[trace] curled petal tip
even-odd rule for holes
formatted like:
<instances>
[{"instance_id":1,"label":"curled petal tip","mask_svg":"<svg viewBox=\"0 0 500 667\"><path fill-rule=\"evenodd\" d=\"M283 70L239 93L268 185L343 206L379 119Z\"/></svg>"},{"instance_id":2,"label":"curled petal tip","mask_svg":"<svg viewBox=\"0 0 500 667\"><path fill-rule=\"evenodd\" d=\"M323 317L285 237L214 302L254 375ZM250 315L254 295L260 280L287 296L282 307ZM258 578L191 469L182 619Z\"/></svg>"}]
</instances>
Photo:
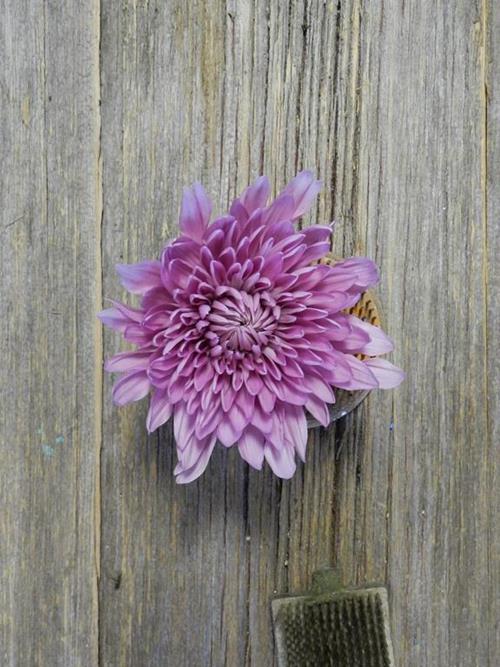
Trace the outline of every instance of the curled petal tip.
<instances>
[{"instance_id":1,"label":"curled petal tip","mask_svg":"<svg viewBox=\"0 0 500 667\"><path fill-rule=\"evenodd\" d=\"M313 171L305 170L299 173L288 185L283 192L291 195L294 200L294 210L292 219L297 219L303 215L308 211L317 195L322 187L322 181L316 180Z\"/></svg>"},{"instance_id":2,"label":"curled petal tip","mask_svg":"<svg viewBox=\"0 0 500 667\"><path fill-rule=\"evenodd\" d=\"M211 202L201 184L196 182L189 188L185 188L182 200L179 223L180 227L184 234L195 241L201 241L207 228L212 208Z\"/></svg>"}]
</instances>

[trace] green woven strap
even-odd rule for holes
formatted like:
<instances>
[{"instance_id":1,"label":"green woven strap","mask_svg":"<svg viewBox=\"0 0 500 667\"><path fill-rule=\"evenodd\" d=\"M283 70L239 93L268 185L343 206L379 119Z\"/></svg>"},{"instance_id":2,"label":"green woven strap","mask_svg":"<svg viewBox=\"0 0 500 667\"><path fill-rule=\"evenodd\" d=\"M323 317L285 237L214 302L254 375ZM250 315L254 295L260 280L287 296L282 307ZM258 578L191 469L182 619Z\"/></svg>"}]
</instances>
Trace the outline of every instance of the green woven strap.
<instances>
[{"instance_id":1,"label":"green woven strap","mask_svg":"<svg viewBox=\"0 0 500 667\"><path fill-rule=\"evenodd\" d=\"M394 663L390 639L387 594L385 588L376 586L360 589L340 589L336 577L331 570L316 572L312 593L301 596L290 596L273 600L272 608L279 667L393 667Z\"/></svg>"}]
</instances>

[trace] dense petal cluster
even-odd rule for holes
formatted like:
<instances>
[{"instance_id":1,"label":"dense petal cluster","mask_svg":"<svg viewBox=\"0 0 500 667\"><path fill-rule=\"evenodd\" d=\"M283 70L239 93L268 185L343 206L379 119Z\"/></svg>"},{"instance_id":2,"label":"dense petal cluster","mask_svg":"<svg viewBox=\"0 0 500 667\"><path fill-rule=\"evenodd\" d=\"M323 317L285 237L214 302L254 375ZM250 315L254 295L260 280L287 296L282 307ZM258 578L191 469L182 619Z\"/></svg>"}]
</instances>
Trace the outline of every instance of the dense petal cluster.
<instances>
[{"instance_id":1,"label":"dense petal cluster","mask_svg":"<svg viewBox=\"0 0 500 667\"><path fill-rule=\"evenodd\" d=\"M353 258L331 265L314 263L329 253L331 226L311 226L298 231L293 223L307 211L321 187L310 172L301 172L268 206L269 182L262 176L232 203L229 214L210 223L211 203L199 183L184 192L180 217L181 236L164 248L160 260L117 266L124 288L141 297L139 309L117 303L100 314L103 323L121 332L125 340L136 345L136 351L120 353L106 362L106 370L122 374L113 387L114 402L120 406L151 394L147 425L150 433L174 415L174 431L179 461L175 471L179 483L191 482L204 471L217 440L227 447L237 445L243 459L259 470L265 459L277 475L285 479L294 475L296 454L304 461L307 437L306 410L325 426L330 422L328 404L335 402L333 387L348 389L390 388L399 385L404 373L378 355L392 351L392 341L378 328L344 312L358 301L362 293L379 279L375 264L366 258Z\"/></svg>"}]
</instances>

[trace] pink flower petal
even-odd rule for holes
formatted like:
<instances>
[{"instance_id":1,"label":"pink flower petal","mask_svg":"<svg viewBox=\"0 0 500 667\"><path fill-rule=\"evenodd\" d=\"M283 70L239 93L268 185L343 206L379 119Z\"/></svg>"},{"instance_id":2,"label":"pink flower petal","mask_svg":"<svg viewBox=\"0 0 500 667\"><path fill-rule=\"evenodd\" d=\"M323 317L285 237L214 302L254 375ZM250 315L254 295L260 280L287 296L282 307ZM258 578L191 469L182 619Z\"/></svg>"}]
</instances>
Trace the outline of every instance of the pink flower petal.
<instances>
[{"instance_id":1,"label":"pink flower petal","mask_svg":"<svg viewBox=\"0 0 500 667\"><path fill-rule=\"evenodd\" d=\"M105 325L113 329L123 332L127 326L133 323L141 322L143 318L143 312L140 310L132 308L118 302L112 301L114 307L103 310L97 316Z\"/></svg>"},{"instance_id":2,"label":"pink flower petal","mask_svg":"<svg viewBox=\"0 0 500 667\"><path fill-rule=\"evenodd\" d=\"M289 358L286 363L283 369L283 373L290 378L298 378L299 380L304 377L304 373L300 365L293 359Z\"/></svg>"},{"instance_id":3,"label":"pink flower petal","mask_svg":"<svg viewBox=\"0 0 500 667\"><path fill-rule=\"evenodd\" d=\"M261 470L264 459L264 447L265 439L262 433L252 426L248 426L240 438L238 444L238 449L241 456L249 465L256 469Z\"/></svg>"},{"instance_id":4,"label":"pink flower petal","mask_svg":"<svg viewBox=\"0 0 500 667\"><path fill-rule=\"evenodd\" d=\"M240 433L245 429L249 422L249 420L243 411L236 402L234 403L231 409L228 414L228 418L235 432Z\"/></svg>"},{"instance_id":5,"label":"pink flower petal","mask_svg":"<svg viewBox=\"0 0 500 667\"><path fill-rule=\"evenodd\" d=\"M305 407L310 413L322 426L327 427L330 422L330 414L327 405L320 399L313 395L311 395L306 403Z\"/></svg>"},{"instance_id":6,"label":"pink flower petal","mask_svg":"<svg viewBox=\"0 0 500 667\"><path fill-rule=\"evenodd\" d=\"M173 305L173 300L171 295L165 288L163 284L162 285L147 292L141 299L141 308L144 314L146 312L151 308L156 307L159 305L164 305L166 309L172 309Z\"/></svg>"},{"instance_id":7,"label":"pink flower petal","mask_svg":"<svg viewBox=\"0 0 500 667\"><path fill-rule=\"evenodd\" d=\"M294 204L293 219L297 219L309 210L315 198L321 189L322 186L321 181L315 180L314 174L309 171L302 171L288 184L283 193L293 196Z\"/></svg>"},{"instance_id":8,"label":"pink flower petal","mask_svg":"<svg viewBox=\"0 0 500 667\"><path fill-rule=\"evenodd\" d=\"M307 265L316 260L321 259L327 255L330 251L330 244L326 242L319 242L311 245L302 253L300 257L290 264L290 271L297 267L302 267Z\"/></svg>"},{"instance_id":9,"label":"pink flower petal","mask_svg":"<svg viewBox=\"0 0 500 667\"><path fill-rule=\"evenodd\" d=\"M305 455L307 443L307 422L303 407L286 406L283 411L284 435L289 444L292 445L302 461L305 461Z\"/></svg>"},{"instance_id":10,"label":"pink flower petal","mask_svg":"<svg viewBox=\"0 0 500 667\"><path fill-rule=\"evenodd\" d=\"M212 207L211 203L200 183L196 183L190 188L185 188L181 208L179 224L181 229L186 236L196 241L201 241L208 225Z\"/></svg>"},{"instance_id":11,"label":"pink flower petal","mask_svg":"<svg viewBox=\"0 0 500 667\"><path fill-rule=\"evenodd\" d=\"M255 374L251 374L245 381L246 388L250 394L254 396L258 394L262 390L263 384L262 380L259 376Z\"/></svg>"},{"instance_id":12,"label":"pink flower petal","mask_svg":"<svg viewBox=\"0 0 500 667\"><path fill-rule=\"evenodd\" d=\"M123 332L127 326L131 323L131 320L123 315L118 309L114 308L110 308L100 311L97 316L101 320L103 324L112 329Z\"/></svg>"},{"instance_id":13,"label":"pink flower petal","mask_svg":"<svg viewBox=\"0 0 500 667\"><path fill-rule=\"evenodd\" d=\"M274 223L284 221L291 220L294 210L294 198L288 194L282 193L267 209L264 218L266 224L271 225Z\"/></svg>"},{"instance_id":14,"label":"pink flower petal","mask_svg":"<svg viewBox=\"0 0 500 667\"><path fill-rule=\"evenodd\" d=\"M305 238L304 239L305 243L309 246L319 242L329 241L332 233L332 226L313 225L306 228L302 230Z\"/></svg>"},{"instance_id":15,"label":"pink flower petal","mask_svg":"<svg viewBox=\"0 0 500 667\"><path fill-rule=\"evenodd\" d=\"M186 383L184 378L178 378L169 384L167 389L169 400L174 405L185 398L187 399Z\"/></svg>"},{"instance_id":16,"label":"pink flower petal","mask_svg":"<svg viewBox=\"0 0 500 667\"><path fill-rule=\"evenodd\" d=\"M284 428L282 412L282 405L278 405L275 411L272 415L272 427L270 433L266 434L266 438L267 442L278 448L282 447L284 444Z\"/></svg>"},{"instance_id":17,"label":"pink flower petal","mask_svg":"<svg viewBox=\"0 0 500 667\"><path fill-rule=\"evenodd\" d=\"M394 346L392 340L378 327L365 322L354 316L351 315L346 318L351 327L351 333L342 341L338 343L337 348L343 351L354 353L360 353L368 355L375 355L384 354L392 351ZM361 342L364 337L365 341Z\"/></svg>"},{"instance_id":18,"label":"pink flower petal","mask_svg":"<svg viewBox=\"0 0 500 667\"><path fill-rule=\"evenodd\" d=\"M283 446L278 448L266 442L264 450L264 455L266 460L273 471L277 476L283 479L290 479L293 475L295 473L296 467L293 450L291 447Z\"/></svg>"},{"instance_id":19,"label":"pink flower petal","mask_svg":"<svg viewBox=\"0 0 500 667\"><path fill-rule=\"evenodd\" d=\"M136 371L121 377L113 386L113 399L115 404L119 406L142 399L147 395L150 389L150 383L147 375L145 371Z\"/></svg>"},{"instance_id":20,"label":"pink flower petal","mask_svg":"<svg viewBox=\"0 0 500 667\"><path fill-rule=\"evenodd\" d=\"M168 269L170 280L175 287L186 288L190 279L193 275L193 267L182 259L175 259L170 262Z\"/></svg>"},{"instance_id":21,"label":"pink flower petal","mask_svg":"<svg viewBox=\"0 0 500 667\"><path fill-rule=\"evenodd\" d=\"M273 280L282 272L283 268L283 254L279 252L274 254L267 257L261 270L261 274L271 280Z\"/></svg>"},{"instance_id":22,"label":"pink flower petal","mask_svg":"<svg viewBox=\"0 0 500 667\"><path fill-rule=\"evenodd\" d=\"M194 465L187 469L178 464L174 472L176 476L176 482L179 484L186 484L192 482L204 472L207 466L214 447L216 442L215 438L210 438L207 442L202 450L198 459Z\"/></svg>"},{"instance_id":23,"label":"pink flower petal","mask_svg":"<svg viewBox=\"0 0 500 667\"><path fill-rule=\"evenodd\" d=\"M344 356L344 360L348 365L351 371L352 375L351 379L344 382L340 381L336 381L336 387L352 390L357 389L372 389L378 387L378 382L375 376L369 367L364 363L352 355L346 354Z\"/></svg>"},{"instance_id":24,"label":"pink flower petal","mask_svg":"<svg viewBox=\"0 0 500 667\"><path fill-rule=\"evenodd\" d=\"M163 389L171 382L172 376L179 363L177 359L173 356L162 356L150 362L148 370L148 376L151 382L155 387Z\"/></svg>"},{"instance_id":25,"label":"pink flower petal","mask_svg":"<svg viewBox=\"0 0 500 667\"><path fill-rule=\"evenodd\" d=\"M341 271L345 271L346 274L352 274L356 276L354 283L359 290L364 291L368 288L378 283L379 279L379 273L377 267L373 261L364 257L353 257L335 264L333 268L336 272Z\"/></svg>"},{"instance_id":26,"label":"pink flower petal","mask_svg":"<svg viewBox=\"0 0 500 667\"><path fill-rule=\"evenodd\" d=\"M188 414L185 406L182 402L174 407L174 436L178 447L183 448L187 443L195 428L195 417Z\"/></svg>"},{"instance_id":27,"label":"pink flower petal","mask_svg":"<svg viewBox=\"0 0 500 667\"><path fill-rule=\"evenodd\" d=\"M140 346L149 345L151 342L155 334L141 325L136 323L131 323L133 324L128 325L123 332L123 336L125 340Z\"/></svg>"},{"instance_id":28,"label":"pink flower petal","mask_svg":"<svg viewBox=\"0 0 500 667\"><path fill-rule=\"evenodd\" d=\"M235 400L236 394L231 385L227 380L223 385L221 392L221 401L222 409L227 413L231 408Z\"/></svg>"},{"instance_id":29,"label":"pink flower petal","mask_svg":"<svg viewBox=\"0 0 500 667\"><path fill-rule=\"evenodd\" d=\"M236 403L242 412L247 424L251 421L255 408L255 397L250 394L242 387L238 393L236 397Z\"/></svg>"},{"instance_id":30,"label":"pink flower petal","mask_svg":"<svg viewBox=\"0 0 500 667\"><path fill-rule=\"evenodd\" d=\"M177 451L180 463L185 471L195 465L209 440L209 437L201 440L197 438L194 431L183 448L178 448Z\"/></svg>"},{"instance_id":31,"label":"pink flower petal","mask_svg":"<svg viewBox=\"0 0 500 667\"><path fill-rule=\"evenodd\" d=\"M216 431L218 425L224 417L218 403L214 402L212 406L208 411L197 414L196 419L196 435L200 439L212 434Z\"/></svg>"},{"instance_id":32,"label":"pink flower petal","mask_svg":"<svg viewBox=\"0 0 500 667\"><path fill-rule=\"evenodd\" d=\"M281 247L279 243L281 241L286 242L288 238L294 236L296 232L294 225L291 221L286 219L284 220L280 220L267 225L264 230L263 239L267 240L272 239L273 251L279 251Z\"/></svg>"},{"instance_id":33,"label":"pink flower petal","mask_svg":"<svg viewBox=\"0 0 500 667\"><path fill-rule=\"evenodd\" d=\"M241 429L237 428L233 425L229 419L224 419L219 425L217 429L217 436L220 442L226 447L231 447L239 438L241 434Z\"/></svg>"},{"instance_id":34,"label":"pink flower petal","mask_svg":"<svg viewBox=\"0 0 500 667\"><path fill-rule=\"evenodd\" d=\"M213 379L214 373L213 367L208 362L203 366L198 367L194 373L194 385L196 390L200 391Z\"/></svg>"},{"instance_id":35,"label":"pink flower petal","mask_svg":"<svg viewBox=\"0 0 500 667\"><path fill-rule=\"evenodd\" d=\"M136 294L144 294L148 291L161 285L161 276L160 278L161 265L159 261L147 261L142 263L132 264L117 264L116 268L121 278L122 285L130 292Z\"/></svg>"},{"instance_id":36,"label":"pink flower petal","mask_svg":"<svg viewBox=\"0 0 500 667\"><path fill-rule=\"evenodd\" d=\"M169 402L167 396L166 391L159 390L155 390L151 397L149 409L146 422L148 432L151 433L166 422L170 417L172 413L172 406Z\"/></svg>"},{"instance_id":37,"label":"pink flower petal","mask_svg":"<svg viewBox=\"0 0 500 667\"><path fill-rule=\"evenodd\" d=\"M270 391L264 383L257 396L258 401L264 413L271 413L274 408L276 400L276 394Z\"/></svg>"},{"instance_id":38,"label":"pink flower petal","mask_svg":"<svg viewBox=\"0 0 500 667\"><path fill-rule=\"evenodd\" d=\"M151 357L151 351L142 352L140 351L136 351L132 352L125 352L117 354L106 361L104 367L107 372L126 372L139 369L145 369L148 367Z\"/></svg>"},{"instance_id":39,"label":"pink flower petal","mask_svg":"<svg viewBox=\"0 0 500 667\"><path fill-rule=\"evenodd\" d=\"M319 292L312 296L308 301L308 306L327 310L330 316L337 313L345 308L349 300L349 296L342 292L335 291L331 291L326 293L321 293Z\"/></svg>"},{"instance_id":40,"label":"pink flower petal","mask_svg":"<svg viewBox=\"0 0 500 667\"><path fill-rule=\"evenodd\" d=\"M368 367L375 377L377 379L379 388L384 389L391 389L400 385L405 378L405 372L384 359L375 358L366 360L364 363Z\"/></svg>"},{"instance_id":41,"label":"pink flower petal","mask_svg":"<svg viewBox=\"0 0 500 667\"><path fill-rule=\"evenodd\" d=\"M297 280L296 284L297 288L304 291L308 291L318 287L321 288L326 277L330 273L331 267L321 264L298 268L294 270L294 274L297 276ZM330 290L326 290L327 294Z\"/></svg>"},{"instance_id":42,"label":"pink flower petal","mask_svg":"<svg viewBox=\"0 0 500 667\"><path fill-rule=\"evenodd\" d=\"M269 195L270 187L268 178L264 176L261 176L243 192L240 198L241 203L244 207L249 217L256 209L265 207L267 199Z\"/></svg>"},{"instance_id":43,"label":"pink flower petal","mask_svg":"<svg viewBox=\"0 0 500 667\"><path fill-rule=\"evenodd\" d=\"M301 383L293 383L288 380L284 379L276 383L275 390L277 397L284 402L292 405L303 406L306 402L308 398L308 389ZM265 381L269 389L270 387L271 379L266 376Z\"/></svg>"},{"instance_id":44,"label":"pink flower petal","mask_svg":"<svg viewBox=\"0 0 500 667\"><path fill-rule=\"evenodd\" d=\"M322 401L330 403L335 403L335 398L332 389L321 377L313 373L309 373L304 376L303 383L306 388L314 395Z\"/></svg>"},{"instance_id":45,"label":"pink flower petal","mask_svg":"<svg viewBox=\"0 0 500 667\"><path fill-rule=\"evenodd\" d=\"M256 427L257 430L267 435L271 433L273 426L273 419L272 415L265 412L259 407L256 407L253 413L251 421L252 425Z\"/></svg>"},{"instance_id":46,"label":"pink flower petal","mask_svg":"<svg viewBox=\"0 0 500 667\"><path fill-rule=\"evenodd\" d=\"M340 386L339 383L349 382L352 377L352 371L348 363L344 358L343 354L336 351L332 351L328 355L324 355L325 359L325 364L315 369L326 380L330 386Z\"/></svg>"}]
</instances>

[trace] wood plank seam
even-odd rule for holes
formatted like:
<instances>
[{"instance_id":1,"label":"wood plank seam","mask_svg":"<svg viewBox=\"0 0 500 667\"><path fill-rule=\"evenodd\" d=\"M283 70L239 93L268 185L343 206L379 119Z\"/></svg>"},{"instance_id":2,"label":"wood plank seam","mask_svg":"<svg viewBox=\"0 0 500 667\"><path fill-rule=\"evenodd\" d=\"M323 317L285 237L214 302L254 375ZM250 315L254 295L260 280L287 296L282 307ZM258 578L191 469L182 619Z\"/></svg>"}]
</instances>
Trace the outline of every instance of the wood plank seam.
<instances>
[{"instance_id":1,"label":"wood plank seam","mask_svg":"<svg viewBox=\"0 0 500 667\"><path fill-rule=\"evenodd\" d=\"M100 593L101 553L101 516L102 512L101 475L101 460L103 441L103 414L104 386L103 369L104 355L103 338L101 322L94 316L94 322L95 342L94 346L95 354L94 388L95 404L95 489L94 512L94 546L95 576L94 580L95 620L95 633L97 645L95 651L97 655L98 667L102 664L102 659L100 641ZM97 117L94 153L96 176L96 260L95 299L96 313L102 309L103 298L102 231L104 216L103 193L101 96L101 0L95 0L93 9L95 37L94 72L93 84L95 98L97 102Z\"/></svg>"}]
</instances>

